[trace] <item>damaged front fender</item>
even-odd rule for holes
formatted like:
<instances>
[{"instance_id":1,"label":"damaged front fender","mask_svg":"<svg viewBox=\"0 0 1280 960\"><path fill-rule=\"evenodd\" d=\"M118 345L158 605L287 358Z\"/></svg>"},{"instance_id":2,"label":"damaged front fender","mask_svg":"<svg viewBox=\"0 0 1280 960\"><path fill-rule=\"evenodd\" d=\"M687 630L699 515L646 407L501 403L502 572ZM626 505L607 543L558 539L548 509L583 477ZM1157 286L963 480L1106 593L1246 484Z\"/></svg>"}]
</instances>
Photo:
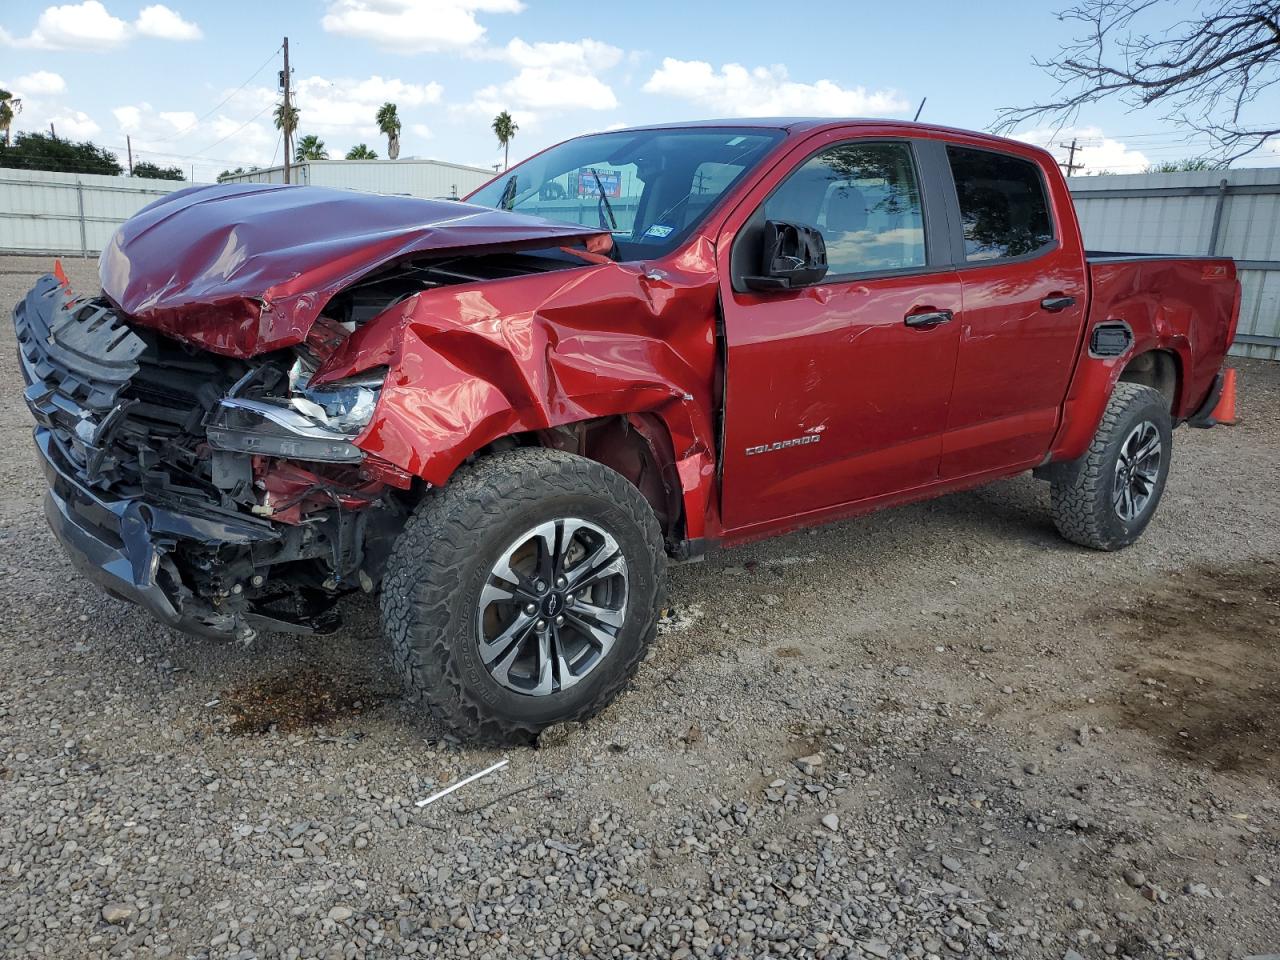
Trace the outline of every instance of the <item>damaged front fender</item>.
<instances>
[{"instance_id":1,"label":"damaged front fender","mask_svg":"<svg viewBox=\"0 0 1280 960\"><path fill-rule=\"evenodd\" d=\"M358 447L436 485L443 484L463 460L502 437L545 430L599 417L653 412L669 430L685 501L686 536L702 537L713 477L714 430L711 417L716 356L714 333L717 291L713 248L708 240L699 240L662 265L604 263L543 274L431 289L391 307L356 331L329 358L312 381L320 384L384 365L390 369L371 424L353 441Z\"/></svg>"}]
</instances>

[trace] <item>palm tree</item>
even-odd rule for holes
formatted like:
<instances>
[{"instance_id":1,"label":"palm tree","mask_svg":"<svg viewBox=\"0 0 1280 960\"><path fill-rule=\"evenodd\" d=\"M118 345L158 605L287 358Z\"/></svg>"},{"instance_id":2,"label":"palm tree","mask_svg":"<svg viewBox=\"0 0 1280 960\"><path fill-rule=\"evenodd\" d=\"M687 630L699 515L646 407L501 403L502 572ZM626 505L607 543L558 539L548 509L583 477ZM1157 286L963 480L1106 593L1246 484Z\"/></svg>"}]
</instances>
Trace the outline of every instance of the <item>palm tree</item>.
<instances>
[{"instance_id":1,"label":"palm tree","mask_svg":"<svg viewBox=\"0 0 1280 960\"><path fill-rule=\"evenodd\" d=\"M297 106L290 105L286 116L285 104L281 102L276 107L273 114L275 127L283 133L285 152L287 161L290 143L298 125L299 113Z\"/></svg>"},{"instance_id":2,"label":"palm tree","mask_svg":"<svg viewBox=\"0 0 1280 960\"><path fill-rule=\"evenodd\" d=\"M369 148L366 144L361 143L352 147L346 154L345 159L350 160L372 160L377 159L377 153Z\"/></svg>"},{"instance_id":3,"label":"palm tree","mask_svg":"<svg viewBox=\"0 0 1280 960\"><path fill-rule=\"evenodd\" d=\"M504 110L495 117L492 124L492 129L504 151L504 170L509 167L509 145L519 128L508 111Z\"/></svg>"},{"instance_id":4,"label":"palm tree","mask_svg":"<svg viewBox=\"0 0 1280 960\"><path fill-rule=\"evenodd\" d=\"M398 116L397 107L394 103L385 102L378 110L375 118L379 131L388 138L388 157L393 160L398 159L400 147L399 139L401 127L401 122Z\"/></svg>"},{"instance_id":5,"label":"palm tree","mask_svg":"<svg viewBox=\"0 0 1280 960\"><path fill-rule=\"evenodd\" d=\"M295 153L295 161L300 162L306 160L328 160L328 154L323 141L313 134L301 137L298 142Z\"/></svg>"},{"instance_id":6,"label":"palm tree","mask_svg":"<svg viewBox=\"0 0 1280 960\"><path fill-rule=\"evenodd\" d=\"M10 140L10 128L15 115L22 110L22 99L13 96L8 90L0 89L0 131L3 131L4 146L8 147Z\"/></svg>"}]
</instances>

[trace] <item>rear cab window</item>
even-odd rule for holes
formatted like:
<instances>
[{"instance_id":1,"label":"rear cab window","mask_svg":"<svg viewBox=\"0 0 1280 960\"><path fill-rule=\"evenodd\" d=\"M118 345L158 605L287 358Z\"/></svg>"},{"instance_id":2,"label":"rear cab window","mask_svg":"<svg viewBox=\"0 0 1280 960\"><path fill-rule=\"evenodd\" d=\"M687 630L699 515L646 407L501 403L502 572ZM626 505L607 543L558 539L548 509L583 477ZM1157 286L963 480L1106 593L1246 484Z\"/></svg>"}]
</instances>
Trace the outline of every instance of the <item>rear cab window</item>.
<instances>
[{"instance_id":1,"label":"rear cab window","mask_svg":"<svg viewBox=\"0 0 1280 960\"><path fill-rule=\"evenodd\" d=\"M1039 167L1030 160L987 150L948 145L946 151L956 188L963 234L965 263L977 263L1033 256L1055 247L1056 240L1043 178Z\"/></svg>"}]
</instances>

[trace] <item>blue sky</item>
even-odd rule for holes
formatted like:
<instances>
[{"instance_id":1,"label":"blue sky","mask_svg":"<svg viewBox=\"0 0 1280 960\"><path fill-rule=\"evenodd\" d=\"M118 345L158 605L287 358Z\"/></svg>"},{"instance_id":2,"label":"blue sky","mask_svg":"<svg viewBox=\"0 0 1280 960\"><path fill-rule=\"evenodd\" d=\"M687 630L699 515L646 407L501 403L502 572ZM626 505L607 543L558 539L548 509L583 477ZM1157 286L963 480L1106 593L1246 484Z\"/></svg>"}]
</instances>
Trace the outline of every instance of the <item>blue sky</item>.
<instances>
[{"instance_id":1,"label":"blue sky","mask_svg":"<svg viewBox=\"0 0 1280 960\"><path fill-rule=\"evenodd\" d=\"M396 101L404 125L401 154L489 166L502 159L488 126L497 110L510 109L521 127L512 148L512 160L571 135L623 125L704 117L793 114L911 117L923 96L929 98L921 119L963 127L986 129L999 108L1051 94L1053 84L1030 60L1051 54L1071 30L1053 15L1067 0L988 6L950 2L797 4L770 2L698 3L661 0L309 0L148 3L108 0L61 4L5 0L0 15L0 84L25 100L15 129L57 129L58 135L92 139L124 155L125 136L132 137L135 158L178 164L204 181L226 167L280 163L279 137L271 123L282 36L289 35L302 134L317 133L335 158L360 141L386 155L372 118L383 100ZM1080 137L1087 171L1135 172L1152 162L1196 155L1205 149L1155 111L1129 112L1118 102L1087 109L1066 131L1023 129L1022 136L1049 145ZM1280 112L1280 94L1254 105L1259 114ZM1280 164L1280 152L1270 149L1248 165Z\"/></svg>"}]
</instances>

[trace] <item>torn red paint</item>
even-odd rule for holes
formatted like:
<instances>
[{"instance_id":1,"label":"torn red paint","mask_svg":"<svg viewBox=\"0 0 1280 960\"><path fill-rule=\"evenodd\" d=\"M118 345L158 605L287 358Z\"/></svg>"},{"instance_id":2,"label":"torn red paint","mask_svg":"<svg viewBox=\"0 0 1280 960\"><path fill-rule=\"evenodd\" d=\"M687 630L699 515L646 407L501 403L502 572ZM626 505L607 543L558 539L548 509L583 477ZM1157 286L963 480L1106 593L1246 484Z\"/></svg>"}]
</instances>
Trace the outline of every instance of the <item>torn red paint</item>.
<instances>
[{"instance_id":1,"label":"torn red paint","mask_svg":"<svg viewBox=\"0 0 1280 960\"><path fill-rule=\"evenodd\" d=\"M380 266L418 253L456 251L514 250L579 242L597 254L611 242L600 230L450 201L439 201L311 187L303 188L260 183L191 188L173 193L149 205L118 230L100 258L100 277L104 294L131 319L220 354L245 357L300 343L330 298L342 288Z\"/></svg>"}]
</instances>

